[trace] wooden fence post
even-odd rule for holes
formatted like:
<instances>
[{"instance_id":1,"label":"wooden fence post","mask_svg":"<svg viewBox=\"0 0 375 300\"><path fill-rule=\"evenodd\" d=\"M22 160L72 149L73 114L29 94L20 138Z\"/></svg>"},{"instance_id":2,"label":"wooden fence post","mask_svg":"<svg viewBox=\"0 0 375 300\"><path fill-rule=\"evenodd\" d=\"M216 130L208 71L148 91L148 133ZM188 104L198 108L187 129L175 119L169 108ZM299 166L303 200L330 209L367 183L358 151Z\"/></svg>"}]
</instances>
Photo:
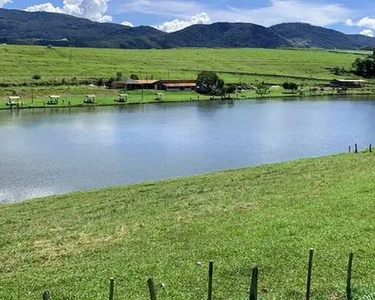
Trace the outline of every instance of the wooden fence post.
<instances>
[{"instance_id":1,"label":"wooden fence post","mask_svg":"<svg viewBox=\"0 0 375 300\"><path fill-rule=\"evenodd\" d=\"M115 282L114 278L111 278L110 281L109 296L109 300L114 300L114 288Z\"/></svg>"},{"instance_id":2,"label":"wooden fence post","mask_svg":"<svg viewBox=\"0 0 375 300\"><path fill-rule=\"evenodd\" d=\"M347 286L346 288L347 300L352 300L352 290L351 286L352 272L353 263L354 255L353 253L350 253L349 258L347 273Z\"/></svg>"},{"instance_id":3,"label":"wooden fence post","mask_svg":"<svg viewBox=\"0 0 375 300\"><path fill-rule=\"evenodd\" d=\"M212 300L213 292L213 280L214 262L210 260L209 265L208 283L208 295L207 299L210 300Z\"/></svg>"},{"instance_id":4,"label":"wooden fence post","mask_svg":"<svg viewBox=\"0 0 375 300\"><path fill-rule=\"evenodd\" d=\"M313 261L314 249L310 249L309 257L308 270L307 281L306 296L306 300L310 300L311 288L312 275Z\"/></svg>"},{"instance_id":5,"label":"wooden fence post","mask_svg":"<svg viewBox=\"0 0 375 300\"><path fill-rule=\"evenodd\" d=\"M150 294L150 299L153 300L157 300L157 297L156 290L154 281L151 277L148 281L148 285Z\"/></svg>"},{"instance_id":6,"label":"wooden fence post","mask_svg":"<svg viewBox=\"0 0 375 300\"><path fill-rule=\"evenodd\" d=\"M355 144L355 153L358 153L358 146L359 145Z\"/></svg>"},{"instance_id":7,"label":"wooden fence post","mask_svg":"<svg viewBox=\"0 0 375 300\"><path fill-rule=\"evenodd\" d=\"M349 146L349 153L351 153L351 146Z\"/></svg>"},{"instance_id":8,"label":"wooden fence post","mask_svg":"<svg viewBox=\"0 0 375 300\"><path fill-rule=\"evenodd\" d=\"M371 154L372 150L372 144L370 144L369 147L369 151Z\"/></svg>"},{"instance_id":9,"label":"wooden fence post","mask_svg":"<svg viewBox=\"0 0 375 300\"><path fill-rule=\"evenodd\" d=\"M43 300L50 300L50 292L49 291L45 291L43 294Z\"/></svg>"},{"instance_id":10,"label":"wooden fence post","mask_svg":"<svg viewBox=\"0 0 375 300\"><path fill-rule=\"evenodd\" d=\"M250 300L257 300L258 298L258 277L259 271L258 267L254 267L252 271L251 285L250 288Z\"/></svg>"}]
</instances>

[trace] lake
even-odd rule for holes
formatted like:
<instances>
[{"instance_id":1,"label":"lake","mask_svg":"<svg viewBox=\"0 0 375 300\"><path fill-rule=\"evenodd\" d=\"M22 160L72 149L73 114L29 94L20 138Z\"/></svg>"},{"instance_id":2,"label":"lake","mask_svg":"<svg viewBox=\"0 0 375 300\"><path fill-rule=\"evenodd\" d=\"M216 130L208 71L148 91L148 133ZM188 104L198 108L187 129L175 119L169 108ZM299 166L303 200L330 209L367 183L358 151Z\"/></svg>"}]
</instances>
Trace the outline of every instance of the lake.
<instances>
[{"instance_id":1,"label":"lake","mask_svg":"<svg viewBox=\"0 0 375 300\"><path fill-rule=\"evenodd\" d=\"M282 100L182 103L136 105L119 107L105 107L0 111L0 203L6 203L74 191L135 183L263 164L344 152L355 143L364 148L375 141L375 102L365 98L347 99L336 98L313 100Z\"/></svg>"}]
</instances>

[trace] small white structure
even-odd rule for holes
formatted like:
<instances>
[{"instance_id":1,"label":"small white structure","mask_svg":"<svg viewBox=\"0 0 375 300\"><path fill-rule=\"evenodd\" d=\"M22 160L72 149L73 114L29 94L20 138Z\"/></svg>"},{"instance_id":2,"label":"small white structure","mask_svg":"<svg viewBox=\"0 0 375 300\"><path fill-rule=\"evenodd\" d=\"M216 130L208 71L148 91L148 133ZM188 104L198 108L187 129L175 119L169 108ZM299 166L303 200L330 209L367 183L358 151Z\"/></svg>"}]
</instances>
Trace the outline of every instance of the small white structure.
<instances>
[{"instance_id":1,"label":"small white structure","mask_svg":"<svg viewBox=\"0 0 375 300\"><path fill-rule=\"evenodd\" d=\"M9 96L8 98L8 102L5 104L8 106L14 106L19 105L19 103L20 97L18 96Z\"/></svg>"},{"instance_id":2,"label":"small white structure","mask_svg":"<svg viewBox=\"0 0 375 300\"><path fill-rule=\"evenodd\" d=\"M84 96L87 98L84 100L84 103L90 103L88 104L92 103L91 104L95 103L96 97L96 95L89 94Z\"/></svg>"},{"instance_id":3,"label":"small white structure","mask_svg":"<svg viewBox=\"0 0 375 300\"><path fill-rule=\"evenodd\" d=\"M50 95L49 97L49 101L46 103L49 105L57 105L59 101L60 97L60 95Z\"/></svg>"},{"instance_id":4,"label":"small white structure","mask_svg":"<svg viewBox=\"0 0 375 300\"><path fill-rule=\"evenodd\" d=\"M115 99L115 102L124 103L128 100L128 94L119 94L118 97L118 99Z\"/></svg>"},{"instance_id":5,"label":"small white structure","mask_svg":"<svg viewBox=\"0 0 375 300\"><path fill-rule=\"evenodd\" d=\"M162 101L164 96L164 94L162 93L155 93L155 100L158 101Z\"/></svg>"}]
</instances>

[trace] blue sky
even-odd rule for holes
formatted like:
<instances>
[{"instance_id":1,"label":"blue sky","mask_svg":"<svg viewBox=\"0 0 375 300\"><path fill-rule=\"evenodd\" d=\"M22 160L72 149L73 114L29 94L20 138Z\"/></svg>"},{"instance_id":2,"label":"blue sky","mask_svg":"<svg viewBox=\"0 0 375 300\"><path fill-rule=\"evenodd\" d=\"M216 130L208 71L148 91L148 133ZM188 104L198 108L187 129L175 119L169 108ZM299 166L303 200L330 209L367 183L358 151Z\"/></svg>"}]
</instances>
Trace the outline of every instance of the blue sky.
<instances>
[{"instance_id":1,"label":"blue sky","mask_svg":"<svg viewBox=\"0 0 375 300\"><path fill-rule=\"evenodd\" d=\"M87 18L101 22L123 23L130 26L150 25L169 32L178 30L193 24L207 24L220 21L231 22L249 22L268 26L283 22L306 22L339 30L348 33L360 33L371 36L375 36L375 4L373 0L239 0L202 0L198 1L190 0L0 0L0 7L26 10L31 11L46 11L64 13Z\"/></svg>"}]
</instances>

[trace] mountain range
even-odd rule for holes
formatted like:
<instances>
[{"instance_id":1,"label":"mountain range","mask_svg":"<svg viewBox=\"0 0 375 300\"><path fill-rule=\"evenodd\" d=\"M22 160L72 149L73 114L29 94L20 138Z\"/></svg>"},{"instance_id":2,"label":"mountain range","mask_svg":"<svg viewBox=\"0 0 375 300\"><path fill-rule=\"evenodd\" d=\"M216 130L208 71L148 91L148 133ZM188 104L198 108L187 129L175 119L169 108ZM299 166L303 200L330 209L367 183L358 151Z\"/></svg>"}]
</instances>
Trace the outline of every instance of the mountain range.
<instances>
[{"instance_id":1,"label":"mountain range","mask_svg":"<svg viewBox=\"0 0 375 300\"><path fill-rule=\"evenodd\" d=\"M0 43L13 44L40 45L109 48L140 49L148 49L155 48L159 49L185 47L230 48L269 48L292 47L338 49L352 49L375 48L375 38L359 35L352 35L333 30L304 23L284 23L269 27L246 23L216 23L208 25L194 25L179 31L171 33L166 33L149 26L131 27L110 23L100 23L67 15L43 12L28 12L17 10L0 9Z\"/></svg>"}]
</instances>

